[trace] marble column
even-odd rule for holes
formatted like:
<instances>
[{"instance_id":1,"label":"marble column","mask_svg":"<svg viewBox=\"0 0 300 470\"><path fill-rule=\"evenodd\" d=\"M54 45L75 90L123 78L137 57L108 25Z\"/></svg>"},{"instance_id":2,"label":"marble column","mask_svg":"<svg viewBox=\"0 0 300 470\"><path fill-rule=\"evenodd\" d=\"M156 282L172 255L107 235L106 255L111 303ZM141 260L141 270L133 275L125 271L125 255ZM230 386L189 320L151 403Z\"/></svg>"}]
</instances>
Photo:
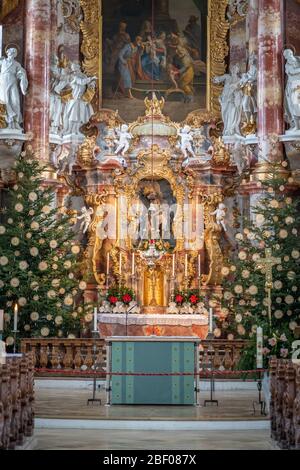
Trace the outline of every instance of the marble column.
<instances>
[{"instance_id":1,"label":"marble column","mask_svg":"<svg viewBox=\"0 0 300 470\"><path fill-rule=\"evenodd\" d=\"M258 130L259 149L258 152L259 165L266 161L273 162L280 162L283 158L283 145L279 141L278 137L284 133L283 104L283 94L284 90L283 75L283 0L259 0L258 35Z\"/></svg>"},{"instance_id":2,"label":"marble column","mask_svg":"<svg viewBox=\"0 0 300 470\"><path fill-rule=\"evenodd\" d=\"M29 91L25 101L25 126L26 132L30 132L34 135L31 143L37 159L49 162L49 131L50 85L51 15L51 2L48 0L26 0L25 15L25 67L27 71L29 80Z\"/></svg>"},{"instance_id":3,"label":"marble column","mask_svg":"<svg viewBox=\"0 0 300 470\"><path fill-rule=\"evenodd\" d=\"M258 51L258 16L259 0L249 0L249 3L247 19L248 39L248 43L249 57L252 55L257 55Z\"/></svg>"}]
</instances>

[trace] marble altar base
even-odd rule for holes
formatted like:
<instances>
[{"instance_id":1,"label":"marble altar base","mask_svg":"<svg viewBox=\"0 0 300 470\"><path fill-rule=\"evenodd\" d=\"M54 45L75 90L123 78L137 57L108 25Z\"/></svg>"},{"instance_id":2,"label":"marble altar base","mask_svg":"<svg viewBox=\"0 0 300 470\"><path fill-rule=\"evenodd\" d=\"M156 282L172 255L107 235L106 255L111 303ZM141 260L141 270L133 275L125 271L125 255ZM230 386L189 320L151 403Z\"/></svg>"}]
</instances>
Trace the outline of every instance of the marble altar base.
<instances>
[{"instance_id":1,"label":"marble altar base","mask_svg":"<svg viewBox=\"0 0 300 470\"><path fill-rule=\"evenodd\" d=\"M158 336L185 336L189 337L194 336L204 340L207 336L208 330L208 318L204 315L183 315L149 314L129 314L127 317L127 336L149 336L153 335ZM99 323L100 335L105 338L115 336L124 336L126 329L126 314L100 314L98 317Z\"/></svg>"}]
</instances>

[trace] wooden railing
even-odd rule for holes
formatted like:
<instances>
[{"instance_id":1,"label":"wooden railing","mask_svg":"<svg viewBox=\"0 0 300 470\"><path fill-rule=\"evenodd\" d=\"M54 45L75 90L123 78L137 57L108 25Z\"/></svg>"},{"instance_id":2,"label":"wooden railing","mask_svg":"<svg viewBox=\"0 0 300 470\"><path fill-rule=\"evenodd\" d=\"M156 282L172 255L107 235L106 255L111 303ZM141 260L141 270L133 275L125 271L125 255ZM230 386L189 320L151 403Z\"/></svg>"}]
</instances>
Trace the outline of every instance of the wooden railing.
<instances>
[{"instance_id":1,"label":"wooden railing","mask_svg":"<svg viewBox=\"0 0 300 470\"><path fill-rule=\"evenodd\" d=\"M34 357L34 366L37 370L37 372L45 370L66 371L78 371L83 372L91 369L95 361L95 356L97 359L97 364L99 368L105 370L106 364L106 348L104 339L44 339L24 339L21 344L21 348L23 353L32 352ZM204 340L200 346L200 369L206 369L210 367L211 358L215 370L233 370L237 368L245 342L240 340L235 341L217 340L210 341Z\"/></svg>"},{"instance_id":2,"label":"wooden railing","mask_svg":"<svg viewBox=\"0 0 300 470\"><path fill-rule=\"evenodd\" d=\"M98 367L105 367L106 359L106 354L105 341L101 339L41 339L27 339L21 341L21 349L22 353L33 352L34 364L35 369L41 369L85 371L91 369L96 360Z\"/></svg>"},{"instance_id":3,"label":"wooden railing","mask_svg":"<svg viewBox=\"0 0 300 470\"><path fill-rule=\"evenodd\" d=\"M271 427L271 438L276 441L279 446L284 449L300 449L300 365L295 365L292 361L286 360L281 360L273 359L270 364L270 384L271 398L270 405Z\"/></svg>"},{"instance_id":4,"label":"wooden railing","mask_svg":"<svg viewBox=\"0 0 300 470\"><path fill-rule=\"evenodd\" d=\"M31 353L20 358L6 359L5 363L0 365L0 450L14 449L17 445L22 446L25 438L33 435L34 423L34 411L33 407L34 401L34 373L33 358Z\"/></svg>"}]
</instances>

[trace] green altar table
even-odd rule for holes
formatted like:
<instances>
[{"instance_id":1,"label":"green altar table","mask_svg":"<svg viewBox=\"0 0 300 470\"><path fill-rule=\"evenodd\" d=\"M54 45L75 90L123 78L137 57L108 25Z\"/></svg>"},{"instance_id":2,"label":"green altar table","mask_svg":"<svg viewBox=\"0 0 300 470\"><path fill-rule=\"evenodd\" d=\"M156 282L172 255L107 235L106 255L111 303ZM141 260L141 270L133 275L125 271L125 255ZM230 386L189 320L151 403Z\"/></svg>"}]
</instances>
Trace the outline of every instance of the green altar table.
<instances>
[{"instance_id":1,"label":"green altar table","mask_svg":"<svg viewBox=\"0 0 300 470\"><path fill-rule=\"evenodd\" d=\"M194 405L198 401L199 383L199 365L198 354L200 338L191 337L152 337L115 337L107 338L107 404L118 405ZM115 375L113 374L130 374L128 375ZM190 375L176 375L181 373ZM150 375L139 375L137 374L150 374ZM156 376L151 374L163 374Z\"/></svg>"}]
</instances>

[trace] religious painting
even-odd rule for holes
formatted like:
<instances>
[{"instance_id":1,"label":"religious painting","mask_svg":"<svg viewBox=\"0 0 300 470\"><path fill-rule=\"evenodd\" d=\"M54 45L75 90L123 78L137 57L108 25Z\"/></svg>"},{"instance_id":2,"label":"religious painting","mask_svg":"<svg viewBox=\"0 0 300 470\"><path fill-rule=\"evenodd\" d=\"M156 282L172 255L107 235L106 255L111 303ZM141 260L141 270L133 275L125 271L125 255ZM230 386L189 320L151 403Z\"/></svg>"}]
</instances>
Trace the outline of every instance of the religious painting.
<instances>
[{"instance_id":1,"label":"religious painting","mask_svg":"<svg viewBox=\"0 0 300 470\"><path fill-rule=\"evenodd\" d=\"M103 0L103 42L102 65L102 107L114 110L118 109L120 116L129 121L135 121L144 111L144 98L155 90L157 96L163 97L166 101L165 112L173 121L182 121L193 110L206 108L207 66L207 1L190 0L130 0L125 2L121 0Z\"/></svg>"}]
</instances>

